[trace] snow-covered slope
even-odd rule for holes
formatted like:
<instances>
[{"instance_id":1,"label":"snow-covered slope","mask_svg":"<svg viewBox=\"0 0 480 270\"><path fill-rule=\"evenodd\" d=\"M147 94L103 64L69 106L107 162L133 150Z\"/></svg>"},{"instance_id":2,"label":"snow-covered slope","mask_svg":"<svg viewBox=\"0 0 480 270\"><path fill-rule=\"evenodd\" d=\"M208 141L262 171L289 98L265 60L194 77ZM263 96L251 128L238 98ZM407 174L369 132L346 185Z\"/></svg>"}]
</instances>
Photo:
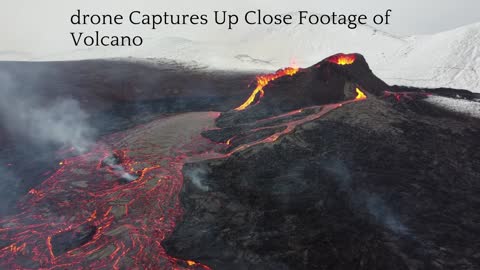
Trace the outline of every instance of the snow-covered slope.
<instances>
[{"instance_id":1,"label":"snow-covered slope","mask_svg":"<svg viewBox=\"0 0 480 270\"><path fill-rule=\"evenodd\" d=\"M340 52L358 52L364 55L375 73L389 84L396 84L423 87L446 87L467 89L476 92L480 92L480 22L452 30L432 35L416 36L405 38L397 37L370 27L362 27L352 31L347 29L330 27L326 28L296 26L271 29L262 33L256 32L241 40L235 50L256 59L262 59L270 61L276 68L280 64L284 64L288 57L295 57L300 66L308 66L332 54Z\"/></svg>"},{"instance_id":2,"label":"snow-covered slope","mask_svg":"<svg viewBox=\"0 0 480 270\"><path fill-rule=\"evenodd\" d=\"M434 96L432 95L425 100L437 106L445 108L454 112L467 115L473 117L480 118L480 101L472 101L463 99L455 98L450 98L439 96Z\"/></svg>"},{"instance_id":3,"label":"snow-covered slope","mask_svg":"<svg viewBox=\"0 0 480 270\"><path fill-rule=\"evenodd\" d=\"M38 55L33 60L65 60L120 57L157 58L167 58L188 63L194 62L214 69L257 70L274 70L288 65L293 61L302 67L311 65L332 54L340 52L357 52L363 54L376 74L390 84L396 84L423 87L447 87L467 89L476 92L480 92L480 22L452 30L432 35L414 36L405 38L399 37L380 31L368 26L361 26L353 31L342 26L330 26L292 25L281 27L257 26L253 28L239 26L235 31L227 31L209 30L203 38L198 32L195 38L188 38L176 36L155 36L145 38L143 46L136 48L95 48ZM6 60L4 56L0 54L0 60Z\"/></svg>"},{"instance_id":4,"label":"snow-covered slope","mask_svg":"<svg viewBox=\"0 0 480 270\"><path fill-rule=\"evenodd\" d=\"M390 61L385 65L381 65L375 72L388 82L398 84L425 87L443 87L462 88L476 92L480 92L480 22L449 31L427 36L418 36L409 38L407 44L396 54L392 55Z\"/></svg>"}]
</instances>

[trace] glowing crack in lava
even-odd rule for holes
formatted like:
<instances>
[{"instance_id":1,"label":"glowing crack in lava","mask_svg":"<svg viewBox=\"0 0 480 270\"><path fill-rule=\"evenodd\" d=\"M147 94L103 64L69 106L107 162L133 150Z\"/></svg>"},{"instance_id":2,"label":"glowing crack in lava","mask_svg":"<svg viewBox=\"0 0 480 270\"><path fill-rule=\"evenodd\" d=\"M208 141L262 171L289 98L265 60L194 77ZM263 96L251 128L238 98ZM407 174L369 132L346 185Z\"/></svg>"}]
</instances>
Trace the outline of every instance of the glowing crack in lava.
<instances>
[{"instance_id":1,"label":"glowing crack in lava","mask_svg":"<svg viewBox=\"0 0 480 270\"><path fill-rule=\"evenodd\" d=\"M246 109L247 107L251 105L256 98L258 93L259 95L259 99L260 99L264 96L264 92L263 88L267 85L272 81L284 76L291 76L297 73L299 69L298 67L289 67L282 69L275 72L276 73L261 75L257 76L256 80L257 84L256 87L251 94L247 100L241 105L234 110L238 111Z\"/></svg>"},{"instance_id":2,"label":"glowing crack in lava","mask_svg":"<svg viewBox=\"0 0 480 270\"><path fill-rule=\"evenodd\" d=\"M0 268L5 269L201 269L211 269L205 265L186 258L175 258L168 255L162 245L162 241L171 234L183 214L179 196L184 180L182 170L185 163L228 157L234 153L259 144L275 142L282 136L293 131L297 126L313 121L342 106L366 99L366 95L356 87L357 97L352 100L300 109L259 121L267 124L263 127L249 132L255 132L265 128L284 127L269 137L252 142L238 145L225 154L221 154L219 150L233 146L236 136L223 143L215 143L201 136L202 131L215 128L215 120L220 116L219 112L200 112L180 114L156 120L129 130L105 137L88 153L62 161L58 170L41 184L28 192L19 205L19 214L0 218ZM119 181L125 174L136 176L128 181ZM289 120L281 124L272 120L283 118ZM300 115L305 109L313 112L307 115ZM282 73L288 75L297 71L293 69ZM292 119L291 116L303 116Z\"/></svg>"},{"instance_id":3,"label":"glowing crack in lava","mask_svg":"<svg viewBox=\"0 0 480 270\"><path fill-rule=\"evenodd\" d=\"M384 91L384 96L385 98L394 97L397 102L401 102L403 100L409 100L409 101L417 99L421 99L426 98L432 94L430 93L426 93L406 92L396 92Z\"/></svg>"},{"instance_id":4,"label":"glowing crack in lava","mask_svg":"<svg viewBox=\"0 0 480 270\"><path fill-rule=\"evenodd\" d=\"M340 65L350 65L354 63L356 59L356 58L355 54L338 54L328 58L328 60L329 62L334 63Z\"/></svg>"}]
</instances>

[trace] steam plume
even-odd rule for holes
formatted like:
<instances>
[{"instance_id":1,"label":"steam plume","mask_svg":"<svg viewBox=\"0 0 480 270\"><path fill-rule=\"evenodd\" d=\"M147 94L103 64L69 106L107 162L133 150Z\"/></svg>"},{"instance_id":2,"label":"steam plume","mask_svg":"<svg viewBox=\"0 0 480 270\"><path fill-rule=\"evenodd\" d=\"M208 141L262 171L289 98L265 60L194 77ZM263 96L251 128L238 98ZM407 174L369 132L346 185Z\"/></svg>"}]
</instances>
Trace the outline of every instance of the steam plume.
<instances>
[{"instance_id":1,"label":"steam plume","mask_svg":"<svg viewBox=\"0 0 480 270\"><path fill-rule=\"evenodd\" d=\"M39 146L52 144L58 146L73 147L77 152L81 153L87 150L92 141L94 133L94 129L87 123L88 115L80 107L78 102L70 98L52 100L47 103L42 100L40 94L35 92L34 81L30 87L30 91L25 91L17 87L17 84L9 73L0 72L0 91L2 98L0 101L0 120L9 136L27 138L29 142ZM23 86L27 82L22 82Z\"/></svg>"}]
</instances>

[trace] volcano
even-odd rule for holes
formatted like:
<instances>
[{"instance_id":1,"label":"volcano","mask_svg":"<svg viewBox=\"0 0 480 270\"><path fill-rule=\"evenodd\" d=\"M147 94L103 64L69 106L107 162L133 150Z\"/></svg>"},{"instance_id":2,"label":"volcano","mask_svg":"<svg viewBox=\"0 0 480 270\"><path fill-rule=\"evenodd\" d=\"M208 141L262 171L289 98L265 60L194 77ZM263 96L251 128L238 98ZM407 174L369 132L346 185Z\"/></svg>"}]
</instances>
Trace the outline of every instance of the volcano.
<instances>
[{"instance_id":1,"label":"volcano","mask_svg":"<svg viewBox=\"0 0 480 270\"><path fill-rule=\"evenodd\" d=\"M150 116L153 120L121 129L100 138L87 153L63 159L55 171L20 199L17 213L0 218L0 266L11 269L52 269L75 268L102 269L461 269L480 268L480 215L478 211L480 192L480 120L472 115L447 110L430 101L433 96L477 104L479 96L466 90L412 88L388 85L374 74L362 54L336 54L308 68L288 67L269 74L257 75L246 91L232 97L206 100L189 95L195 92L191 85L201 85L220 96L251 74L221 76L229 80L215 85L220 77L202 75L197 82L180 70L183 80L174 80L180 94L188 96L188 103L178 97L170 114ZM152 89L143 81L142 99L157 86L152 78ZM183 104L194 104L204 111L194 111ZM211 111L226 107L231 108L222 112ZM123 85L122 81L114 81L113 86ZM62 85L69 85L68 80L62 80ZM106 86L101 93L109 93Z\"/></svg>"},{"instance_id":2,"label":"volcano","mask_svg":"<svg viewBox=\"0 0 480 270\"><path fill-rule=\"evenodd\" d=\"M339 103L346 100L355 98L357 88L368 89L369 93L379 95L388 89L388 85L376 77L371 71L363 56L359 54L338 54L330 57L309 68L304 69L290 68L278 71L272 75L265 75L257 77L257 86L247 100L233 111L225 113L216 121L219 127L226 126L225 122L240 123L265 118L278 114L316 105Z\"/></svg>"},{"instance_id":3,"label":"volcano","mask_svg":"<svg viewBox=\"0 0 480 270\"><path fill-rule=\"evenodd\" d=\"M259 76L251 95L239 108L222 113L216 120L217 128L202 132L205 137L226 145L224 158L186 164L183 171L186 178L181 197L186 217L164 243L169 253L179 258L191 258L215 269L472 269L480 266L477 240L480 235L479 216L476 210L480 188L479 119L447 111L428 103L429 96L443 95L472 100L479 97L467 91L448 89L424 89L390 86L374 75L361 54L337 54L305 69L280 70L270 76ZM203 175L190 173L201 170ZM264 78L273 78L265 84ZM203 188L197 187L200 180Z\"/></svg>"}]
</instances>

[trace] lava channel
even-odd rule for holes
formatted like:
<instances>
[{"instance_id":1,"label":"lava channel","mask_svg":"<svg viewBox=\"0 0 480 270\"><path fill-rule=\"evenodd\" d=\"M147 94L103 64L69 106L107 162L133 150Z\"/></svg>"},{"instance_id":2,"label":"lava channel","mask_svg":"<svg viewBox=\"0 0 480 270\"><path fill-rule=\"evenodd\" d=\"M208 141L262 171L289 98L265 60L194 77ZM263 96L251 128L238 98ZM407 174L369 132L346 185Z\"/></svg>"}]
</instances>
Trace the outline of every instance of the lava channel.
<instances>
[{"instance_id":1,"label":"lava channel","mask_svg":"<svg viewBox=\"0 0 480 270\"><path fill-rule=\"evenodd\" d=\"M241 105L234 109L238 111L245 110L249 106L257 99L257 95L259 95L258 100L264 96L264 87L268 85L272 81L285 76L292 76L298 72L300 68L294 67L289 67L276 71L275 73L262 75L257 76L256 81L257 85L247 100Z\"/></svg>"}]
</instances>

